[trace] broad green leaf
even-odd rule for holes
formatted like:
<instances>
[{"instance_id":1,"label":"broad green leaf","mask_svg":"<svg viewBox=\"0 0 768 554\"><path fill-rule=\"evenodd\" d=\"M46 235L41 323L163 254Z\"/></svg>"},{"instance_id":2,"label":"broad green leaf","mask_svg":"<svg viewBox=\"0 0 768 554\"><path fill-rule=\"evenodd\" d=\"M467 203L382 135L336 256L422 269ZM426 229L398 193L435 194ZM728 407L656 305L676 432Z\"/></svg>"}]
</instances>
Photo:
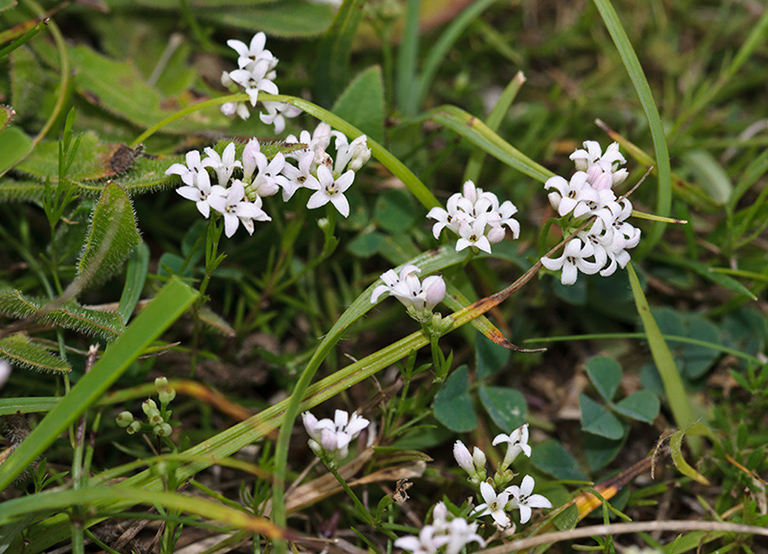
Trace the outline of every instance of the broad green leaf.
<instances>
[{"instance_id":1,"label":"broad green leaf","mask_svg":"<svg viewBox=\"0 0 768 554\"><path fill-rule=\"evenodd\" d=\"M17 164L30 150L33 146L32 140L22 131L18 128L14 126L8 126L0 131L0 176ZM4 190L8 186L14 186L5 179L0 184L0 196L4 193L16 198L24 196L24 192L17 189L12 192Z\"/></svg>"},{"instance_id":2,"label":"broad green leaf","mask_svg":"<svg viewBox=\"0 0 768 554\"><path fill-rule=\"evenodd\" d=\"M89 407L96 402L149 345L190 306L197 296L196 292L178 280L172 279L161 290L155 298L136 318L121 337L110 345L88 373L84 374L69 392L43 419L20 446L10 455L0 467L0 490L4 489L40 455Z\"/></svg>"},{"instance_id":3,"label":"broad green leaf","mask_svg":"<svg viewBox=\"0 0 768 554\"><path fill-rule=\"evenodd\" d=\"M475 336L476 362L477 379L484 379L501 370L507 365L511 356L511 351L484 337L482 333L478 331Z\"/></svg>"},{"instance_id":4,"label":"broad green leaf","mask_svg":"<svg viewBox=\"0 0 768 554\"><path fill-rule=\"evenodd\" d=\"M721 354L718 348L722 342L721 334L719 328L699 314L690 314L679 312L666 307L652 309L651 312L658 325L661 332L665 335L680 335L700 342L700 344L682 343L675 343L670 349L675 358L679 362L683 374L689 379L694 380L703 376L712 366Z\"/></svg>"},{"instance_id":5,"label":"broad green leaf","mask_svg":"<svg viewBox=\"0 0 768 554\"><path fill-rule=\"evenodd\" d=\"M446 427L455 432L469 432L477 427L478 421L472 405L472 401L468 391L469 378L468 373L468 367L464 365L456 369L448 378L436 396L433 405L433 412L436 419Z\"/></svg>"},{"instance_id":6,"label":"broad green leaf","mask_svg":"<svg viewBox=\"0 0 768 554\"><path fill-rule=\"evenodd\" d=\"M344 91L335 103L332 112L357 127L369 137L379 142L383 141L384 131L384 89L382 73L380 66L372 66L357 76Z\"/></svg>"},{"instance_id":7,"label":"broad green leaf","mask_svg":"<svg viewBox=\"0 0 768 554\"><path fill-rule=\"evenodd\" d=\"M84 283L95 284L102 282L115 273L141 240L136 224L134 211L129 197L116 183L110 183L105 188L93 212L88 233L77 268L79 279L84 279Z\"/></svg>"},{"instance_id":8,"label":"broad green leaf","mask_svg":"<svg viewBox=\"0 0 768 554\"><path fill-rule=\"evenodd\" d=\"M25 297L20 291L10 289L0 290L0 312L4 315L19 319L32 318L41 323L75 330L84 333L97 336L109 341L116 339L125 330L119 315L115 313L84 308L72 300L51 310L47 308L48 302L41 299Z\"/></svg>"},{"instance_id":9,"label":"broad green leaf","mask_svg":"<svg viewBox=\"0 0 768 554\"><path fill-rule=\"evenodd\" d=\"M0 0L0 12L4 11L17 5L17 0Z\"/></svg>"},{"instance_id":10,"label":"broad green leaf","mask_svg":"<svg viewBox=\"0 0 768 554\"><path fill-rule=\"evenodd\" d=\"M584 394L579 394L579 400L581 415L581 426L583 431L613 440L621 439L624 435L625 430L620 421L610 412L607 409Z\"/></svg>"},{"instance_id":11,"label":"broad green leaf","mask_svg":"<svg viewBox=\"0 0 768 554\"><path fill-rule=\"evenodd\" d=\"M19 120L23 120L38 115L40 108L40 101L45 89L47 74L42 70L40 62L26 45L12 51L10 56L11 68L11 104L16 112Z\"/></svg>"},{"instance_id":12,"label":"broad green leaf","mask_svg":"<svg viewBox=\"0 0 768 554\"><path fill-rule=\"evenodd\" d=\"M149 127L175 113L184 106L178 104L175 109L166 107L169 101L161 97L160 93L146 82L136 68L129 61L116 61L103 56L82 44L69 50L73 65L76 69L75 85L78 91L92 104L142 127ZM171 133L183 133L202 130L208 131L226 125L227 120L216 108L206 110L199 110L166 126L164 130Z\"/></svg>"},{"instance_id":13,"label":"broad green leaf","mask_svg":"<svg viewBox=\"0 0 768 554\"><path fill-rule=\"evenodd\" d=\"M231 27L255 32L262 31L270 35L289 38L296 37L309 37L321 34L331 25L335 12L334 8L327 4L314 3L300 0L281 0L267 5L240 9L213 10L201 14L206 20Z\"/></svg>"},{"instance_id":14,"label":"broad green leaf","mask_svg":"<svg viewBox=\"0 0 768 554\"><path fill-rule=\"evenodd\" d=\"M386 239L386 235L375 231L371 232L363 233L354 238L347 246L347 250L356 256L363 258L367 258L371 257L379 252L383 244Z\"/></svg>"},{"instance_id":15,"label":"broad green leaf","mask_svg":"<svg viewBox=\"0 0 768 554\"><path fill-rule=\"evenodd\" d=\"M403 232L409 228L414 222L416 218L416 207L410 195L404 191L395 189L386 191L378 196L375 203L374 214L376 220L381 228L391 233L399 232Z\"/></svg>"},{"instance_id":16,"label":"broad green leaf","mask_svg":"<svg viewBox=\"0 0 768 554\"><path fill-rule=\"evenodd\" d=\"M648 391L640 390L621 400L614 407L615 411L627 417L650 424L653 422L658 415L660 407L659 399L656 395Z\"/></svg>"},{"instance_id":17,"label":"broad green leaf","mask_svg":"<svg viewBox=\"0 0 768 554\"><path fill-rule=\"evenodd\" d=\"M700 183L705 192L719 205L723 205L729 200L733 190L733 184L723 168L710 153L702 150L694 150L681 153L680 157L690 171L695 177L693 181Z\"/></svg>"},{"instance_id":18,"label":"broad green leaf","mask_svg":"<svg viewBox=\"0 0 768 554\"><path fill-rule=\"evenodd\" d=\"M581 481L586 480L586 476L580 468L576 459L563 447L561 443L555 440L548 440L534 446L532 450L531 462L538 469L558 479L565 480Z\"/></svg>"},{"instance_id":19,"label":"broad green leaf","mask_svg":"<svg viewBox=\"0 0 768 554\"><path fill-rule=\"evenodd\" d=\"M71 367L63 360L53 355L44 347L36 343L31 342L28 337L20 333L4 338L0 339L0 355L21 367L41 371L64 373L71 371Z\"/></svg>"},{"instance_id":20,"label":"broad green leaf","mask_svg":"<svg viewBox=\"0 0 768 554\"><path fill-rule=\"evenodd\" d=\"M488 386L479 388L479 396L482 404L488 414L496 425L505 433L510 433L525 422L527 415L527 405L524 397L519 391L504 387Z\"/></svg>"},{"instance_id":21,"label":"broad green leaf","mask_svg":"<svg viewBox=\"0 0 768 554\"><path fill-rule=\"evenodd\" d=\"M587 374L602 398L608 403L612 401L620 384L622 376L622 369L618 362L612 358L604 356L596 356L588 360L585 365L585 369Z\"/></svg>"},{"instance_id":22,"label":"broad green leaf","mask_svg":"<svg viewBox=\"0 0 768 554\"><path fill-rule=\"evenodd\" d=\"M651 313L650 308L641 287L632 263L626 265L638 313L642 321L651 351L652 356L663 382L667 400L676 423L680 428L685 428L694 422L694 415L680 374L677 369L676 363L662 334ZM701 443L693 436L690 444L696 454L700 453Z\"/></svg>"},{"instance_id":23,"label":"broad green leaf","mask_svg":"<svg viewBox=\"0 0 768 554\"><path fill-rule=\"evenodd\" d=\"M15 116L15 110L9 106L0 105L0 131L7 127Z\"/></svg>"},{"instance_id":24,"label":"broad green leaf","mask_svg":"<svg viewBox=\"0 0 768 554\"><path fill-rule=\"evenodd\" d=\"M588 464L588 467L591 472L597 471L608 465L621 451L629 434L625 432L622 438L615 440L596 435L589 433L582 433L583 447L583 452Z\"/></svg>"}]
</instances>

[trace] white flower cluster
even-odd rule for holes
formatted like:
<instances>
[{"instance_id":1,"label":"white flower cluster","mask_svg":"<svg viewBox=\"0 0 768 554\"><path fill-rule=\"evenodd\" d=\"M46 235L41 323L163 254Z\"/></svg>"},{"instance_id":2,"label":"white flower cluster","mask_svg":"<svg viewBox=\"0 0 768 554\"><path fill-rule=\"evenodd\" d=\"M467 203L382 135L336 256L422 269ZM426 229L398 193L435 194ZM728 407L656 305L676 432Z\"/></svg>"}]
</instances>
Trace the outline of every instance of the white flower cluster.
<instances>
[{"instance_id":1,"label":"white flower cluster","mask_svg":"<svg viewBox=\"0 0 768 554\"><path fill-rule=\"evenodd\" d=\"M193 201L202 215L208 219L211 208L224 217L225 232L228 238L233 235L241 223L250 235L254 230L254 221L268 221L272 219L263 211L263 198L274 195L281 190L284 202L289 200L300 187L315 191L306 204L312 210L330 202L346 218L349 214L349 205L344 193L353 183L355 172L371 157L364 134L349 143L345 135L331 130L329 125L321 123L312 137L304 130L300 138L308 147L285 155L278 153L270 160L264 154L257 139L253 138L243 148L242 159L236 159L236 144L229 143L221 155L211 148L204 148L204 158L198 150L186 153L186 164L175 163L166 171L166 175L179 175L184 185L175 190L183 197ZM325 150L329 145L334 135L337 153L335 162ZM286 158L297 160L298 167L293 166ZM213 170L213 178L218 182L212 185L209 169Z\"/></svg>"},{"instance_id":2,"label":"white flower cluster","mask_svg":"<svg viewBox=\"0 0 768 554\"><path fill-rule=\"evenodd\" d=\"M449 518L449 513L444 503L439 501L433 508L432 517L433 523L422 528L418 536L406 536L398 538L394 543L395 547L412 552L414 554L435 554L444 547L443 554L459 554L465 546L473 542L477 543L481 547L485 547L485 542L477 532L478 523L468 523L465 519L458 517Z\"/></svg>"},{"instance_id":3,"label":"white flower cluster","mask_svg":"<svg viewBox=\"0 0 768 554\"><path fill-rule=\"evenodd\" d=\"M265 49L266 35L262 32L258 32L252 39L249 45L241 41L232 39L227 41L227 45L236 51L238 55L238 69L228 72L223 72L221 79L222 84L227 88L237 85L243 88L248 96L252 107L256 106L260 92L265 92L269 94L279 94L278 87L274 82L278 60L270 51ZM287 103L267 101L263 103L266 113L259 114L261 121L269 125L274 125L276 134L282 133L285 128L285 117L294 117L300 114L301 110ZM240 102L227 102L221 106L222 113L229 116L236 114L243 119L249 119L250 113L247 104Z\"/></svg>"},{"instance_id":4,"label":"white flower cluster","mask_svg":"<svg viewBox=\"0 0 768 554\"><path fill-rule=\"evenodd\" d=\"M432 208L426 217L437 220L433 227L433 234L437 239L443 229L447 228L459 236L456 246L456 251L460 251L468 247L472 246L491 254L491 245L502 241L507 233L503 226L508 227L515 239L519 234L519 223L512 217L518 210L510 200L500 204L496 195L476 187L472 181L466 181L463 186L463 193L452 194L447 203L447 210L442 208Z\"/></svg>"},{"instance_id":5,"label":"white flower cluster","mask_svg":"<svg viewBox=\"0 0 768 554\"><path fill-rule=\"evenodd\" d=\"M520 512L520 521L523 525L530 520L533 508L552 508L551 502L542 495L532 494L535 484L534 478L527 474L519 485L508 486L497 494L493 485L486 478L486 455L475 446L472 453L461 441L456 441L453 451L456 460L460 467L468 473L470 482L479 486L480 494L484 502L476 507L471 514L477 517L491 516L499 529L506 529L511 526L511 521L507 512L517 508ZM507 450L493 480L495 483L502 482L502 487L510 480L508 468L520 453L530 458L531 448L528 444L528 424L524 424L508 435L500 433L493 441L493 445L507 444Z\"/></svg>"},{"instance_id":6,"label":"white flower cluster","mask_svg":"<svg viewBox=\"0 0 768 554\"><path fill-rule=\"evenodd\" d=\"M579 272L607 276L613 274L618 266L624 268L631 258L627 250L637 246L641 232L626 221L632 212L632 204L627 198L617 200L611 186L623 183L628 175L627 169L621 167L626 161L618 150L618 143L612 143L603 154L600 145L593 141L585 141L583 149L578 149L569 157L574 161L577 170L568 182L560 175L548 179L544 186L551 191L548 195L551 205L561 217L565 218L564 230L578 228L587 218L595 216L595 221L587 228L581 231L567 243L562 256L552 259L545 257L541 259L543 265L551 270L561 270L561 284L568 285L575 283Z\"/></svg>"},{"instance_id":7,"label":"white flower cluster","mask_svg":"<svg viewBox=\"0 0 768 554\"><path fill-rule=\"evenodd\" d=\"M399 275L392 269L387 271L380 277L384 284L374 287L371 298L371 303L376 303L383 293L397 298L409 310L417 313L430 312L444 299L446 291L446 284L441 276L430 276L420 281L417 275L421 271L417 266L410 264L402 268Z\"/></svg>"},{"instance_id":8,"label":"white flower cluster","mask_svg":"<svg viewBox=\"0 0 768 554\"><path fill-rule=\"evenodd\" d=\"M354 413L350 416L346 411L336 409L333 420L327 418L318 420L309 412L303 412L302 417L304 426L310 437L308 444L314 453L334 468L341 463L349 454L348 448L351 441L358 437L363 430L368 427L370 421Z\"/></svg>"}]
</instances>

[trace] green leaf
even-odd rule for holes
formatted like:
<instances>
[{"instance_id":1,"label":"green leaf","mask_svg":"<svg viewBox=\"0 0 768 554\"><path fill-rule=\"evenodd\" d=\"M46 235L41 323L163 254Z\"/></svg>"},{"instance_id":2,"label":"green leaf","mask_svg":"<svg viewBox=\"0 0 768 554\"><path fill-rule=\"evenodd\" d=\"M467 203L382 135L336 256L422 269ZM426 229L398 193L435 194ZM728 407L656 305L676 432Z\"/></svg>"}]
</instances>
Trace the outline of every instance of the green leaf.
<instances>
[{"instance_id":1,"label":"green leaf","mask_svg":"<svg viewBox=\"0 0 768 554\"><path fill-rule=\"evenodd\" d=\"M263 6L253 7L249 6L243 9L222 9L206 12L203 17L207 20L234 28L247 30L252 32L263 31L269 35L289 38L298 37L309 37L321 34L331 25L335 12L334 8L327 4L313 3L300 0L282 0Z\"/></svg>"},{"instance_id":2,"label":"green leaf","mask_svg":"<svg viewBox=\"0 0 768 554\"><path fill-rule=\"evenodd\" d=\"M659 399L656 395L648 391L642 390L632 394L618 402L614 407L615 411L627 417L650 424L653 422L658 415L660 407Z\"/></svg>"},{"instance_id":3,"label":"green leaf","mask_svg":"<svg viewBox=\"0 0 768 554\"><path fill-rule=\"evenodd\" d=\"M40 455L89 407L99 399L145 349L153 341L190 306L197 296L195 291L177 279L172 279L161 290L156 297L136 318L121 337L110 345L88 373L84 374L69 392L47 415L0 467L0 490L4 489Z\"/></svg>"},{"instance_id":4,"label":"green leaf","mask_svg":"<svg viewBox=\"0 0 768 554\"><path fill-rule=\"evenodd\" d=\"M91 103L107 111L142 127L150 127L178 110L164 107L167 103L157 90L146 82L133 64L127 61L115 61L99 54L84 45L80 45L69 50L73 64L76 68L75 84L78 91ZM226 125L227 119L216 109L198 111L165 127L165 132L174 133L185 133L192 131L204 130L208 131Z\"/></svg>"},{"instance_id":5,"label":"green leaf","mask_svg":"<svg viewBox=\"0 0 768 554\"><path fill-rule=\"evenodd\" d=\"M613 461L620 452L626 441L628 434L626 432L621 439L615 440L609 439L589 433L582 433L583 447L583 452L588 464L589 470L593 472L601 469Z\"/></svg>"},{"instance_id":6,"label":"green leaf","mask_svg":"<svg viewBox=\"0 0 768 554\"><path fill-rule=\"evenodd\" d=\"M0 12L4 11L10 8L14 7L18 4L17 0L0 0Z\"/></svg>"},{"instance_id":7,"label":"green leaf","mask_svg":"<svg viewBox=\"0 0 768 554\"><path fill-rule=\"evenodd\" d=\"M711 487L709 480L693 468L685 459L682 452L682 445L683 439L689 432L702 429L707 431L702 424L694 424L685 429L678 430L670 438L670 451L672 460L677 469L682 473L698 482Z\"/></svg>"},{"instance_id":8,"label":"green leaf","mask_svg":"<svg viewBox=\"0 0 768 554\"><path fill-rule=\"evenodd\" d=\"M126 170L133 164L135 153L125 145L102 142L93 130L81 134L81 141L73 162L67 174L68 178L75 181L88 180L95 180L113 176ZM58 181L58 141L44 141L39 143L33 152L17 166L16 170L41 180L48 178L54 183ZM103 184L98 184L99 190L103 189Z\"/></svg>"},{"instance_id":9,"label":"green leaf","mask_svg":"<svg viewBox=\"0 0 768 554\"><path fill-rule=\"evenodd\" d=\"M505 433L510 433L525 422L527 415L527 405L524 397L519 391L504 387L489 386L480 388L479 393L480 400L486 411L496 425Z\"/></svg>"},{"instance_id":10,"label":"green leaf","mask_svg":"<svg viewBox=\"0 0 768 554\"><path fill-rule=\"evenodd\" d=\"M105 188L94 210L85 244L77 268L78 272L77 277L89 284L99 284L119 270L121 265L141 240L136 224L134 211L129 197L116 183L109 183Z\"/></svg>"},{"instance_id":11,"label":"green leaf","mask_svg":"<svg viewBox=\"0 0 768 554\"><path fill-rule=\"evenodd\" d=\"M71 329L88 334L98 336L108 341L116 339L124 330L123 324L118 314L85 308L72 301L51 309L47 307L49 303L42 299L25 297L21 292L16 290L7 289L0 291L0 314L20 319L25 318L32 318L41 323Z\"/></svg>"},{"instance_id":12,"label":"green leaf","mask_svg":"<svg viewBox=\"0 0 768 554\"><path fill-rule=\"evenodd\" d=\"M630 283L636 306L642 322L651 351L652 356L663 382L667 400L677 425L682 428L686 427L694 422L694 415L680 374L677 369L676 363L662 334L651 313L650 308L641 287L631 261L627 266ZM696 453L700 452L701 444L698 440L690 440L691 446Z\"/></svg>"},{"instance_id":13,"label":"green leaf","mask_svg":"<svg viewBox=\"0 0 768 554\"><path fill-rule=\"evenodd\" d=\"M348 251L357 256L363 258L371 257L379 252L383 244L386 239L386 235L375 231L373 232L363 233L354 238L347 246Z\"/></svg>"},{"instance_id":14,"label":"green leaf","mask_svg":"<svg viewBox=\"0 0 768 554\"><path fill-rule=\"evenodd\" d=\"M455 432L469 432L477 426L478 422L468 390L469 378L468 367L464 365L456 369L448 378L436 396L433 405L433 412L436 419L446 427Z\"/></svg>"},{"instance_id":15,"label":"green leaf","mask_svg":"<svg viewBox=\"0 0 768 554\"><path fill-rule=\"evenodd\" d=\"M688 169L695 177L692 181L700 183L706 193L719 205L724 205L730 198L733 191L733 184L723 168L709 152L701 150L694 150L681 153L680 157Z\"/></svg>"},{"instance_id":16,"label":"green leaf","mask_svg":"<svg viewBox=\"0 0 768 554\"><path fill-rule=\"evenodd\" d=\"M8 126L0 131L0 176L17 164L30 150L33 146L32 140L22 131L18 128L14 126ZM4 179L0 186L0 194L4 193L7 186L13 186Z\"/></svg>"},{"instance_id":17,"label":"green leaf","mask_svg":"<svg viewBox=\"0 0 768 554\"><path fill-rule=\"evenodd\" d=\"M43 412L50 411L59 401L61 397L28 397L26 398L4 398L0 399L0 416L15 414Z\"/></svg>"},{"instance_id":18,"label":"green leaf","mask_svg":"<svg viewBox=\"0 0 768 554\"><path fill-rule=\"evenodd\" d=\"M606 402L610 403L613 399L621 381L622 375L622 369L618 362L612 358L604 356L598 356L589 359L585 365L586 372L592 382L600 395Z\"/></svg>"},{"instance_id":19,"label":"green leaf","mask_svg":"<svg viewBox=\"0 0 768 554\"><path fill-rule=\"evenodd\" d=\"M563 447L561 443L555 440L547 440L535 446L532 450L531 462L538 469L558 479L565 480L581 481L586 480L586 476L580 468L576 459Z\"/></svg>"},{"instance_id":20,"label":"green leaf","mask_svg":"<svg viewBox=\"0 0 768 554\"><path fill-rule=\"evenodd\" d=\"M369 137L379 142L383 141L384 133L384 88L382 72L380 66L372 66L358 75L343 92L336 102L332 111L337 115L360 129Z\"/></svg>"},{"instance_id":21,"label":"green leaf","mask_svg":"<svg viewBox=\"0 0 768 554\"><path fill-rule=\"evenodd\" d=\"M579 394L579 401L581 412L581 425L583 431L596 435L615 440L623 437L625 430L620 421L611 413L607 409L584 394Z\"/></svg>"},{"instance_id":22,"label":"green leaf","mask_svg":"<svg viewBox=\"0 0 768 554\"><path fill-rule=\"evenodd\" d=\"M669 216L671 205L671 169L669 157L669 153L664 130L649 84L644 74L638 58L617 14L609 0L593 0L615 44L635 89L646 116L654 145L655 155L655 164L658 173L657 190L657 201L655 214L664 217ZM663 234L666 224L655 221L648 237L644 237L642 249L648 250L656 244Z\"/></svg>"},{"instance_id":23,"label":"green leaf","mask_svg":"<svg viewBox=\"0 0 768 554\"><path fill-rule=\"evenodd\" d=\"M16 114L14 109L9 106L0 105L0 131L7 127L15 116Z\"/></svg>"},{"instance_id":24,"label":"green leaf","mask_svg":"<svg viewBox=\"0 0 768 554\"><path fill-rule=\"evenodd\" d=\"M145 243L141 243L134 249L129 258L125 283L118 307L118 313L126 325L129 319L140 299L141 295L147 276L150 257L150 252L149 248Z\"/></svg>"},{"instance_id":25,"label":"green leaf","mask_svg":"<svg viewBox=\"0 0 768 554\"><path fill-rule=\"evenodd\" d=\"M511 357L511 351L503 347L484 337L482 333L478 331L475 336L476 360L477 379L484 379L501 370L506 366Z\"/></svg>"},{"instance_id":26,"label":"green leaf","mask_svg":"<svg viewBox=\"0 0 768 554\"><path fill-rule=\"evenodd\" d=\"M377 197L374 210L374 215L379 225L386 231L390 233L403 232L411 226L416 218L416 208L410 195L404 191L395 189L386 191Z\"/></svg>"},{"instance_id":27,"label":"green leaf","mask_svg":"<svg viewBox=\"0 0 768 554\"><path fill-rule=\"evenodd\" d=\"M11 53L10 57L11 65L11 103L20 120L26 119L40 114L40 101L45 91L46 77L46 72L41 70L41 63L27 46L22 46Z\"/></svg>"},{"instance_id":28,"label":"green leaf","mask_svg":"<svg viewBox=\"0 0 768 554\"><path fill-rule=\"evenodd\" d=\"M314 65L315 83L314 90L319 103L325 105L330 105L342 89L347 85L352 44L363 14L363 8L364 0L346 0L341 5L335 15L331 24L318 46L316 61Z\"/></svg>"},{"instance_id":29,"label":"green leaf","mask_svg":"<svg viewBox=\"0 0 768 554\"><path fill-rule=\"evenodd\" d=\"M47 349L40 345L32 342L24 335L20 334L16 334L5 338L0 339L0 354L18 366L34 370L61 373L65 373L71 371L71 367L63 360L51 354Z\"/></svg>"}]
</instances>

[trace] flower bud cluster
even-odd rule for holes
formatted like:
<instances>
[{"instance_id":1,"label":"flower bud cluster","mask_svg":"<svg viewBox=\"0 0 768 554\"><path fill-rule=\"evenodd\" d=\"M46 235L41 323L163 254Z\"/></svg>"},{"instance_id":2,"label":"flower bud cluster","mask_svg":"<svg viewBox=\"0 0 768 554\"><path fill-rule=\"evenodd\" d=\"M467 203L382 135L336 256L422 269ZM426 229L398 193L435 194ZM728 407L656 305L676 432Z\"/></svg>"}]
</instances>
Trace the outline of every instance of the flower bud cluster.
<instances>
[{"instance_id":1,"label":"flower bud cluster","mask_svg":"<svg viewBox=\"0 0 768 554\"><path fill-rule=\"evenodd\" d=\"M155 381L155 386L157 390L160 403L160 408L153 399L148 399L142 403L141 407L147 420L148 425L154 434L160 437L166 437L171 435L173 429L169 422L172 414L167 408L169 404L175 397L176 393L174 389L170 387L168 380L164 377L158 377ZM131 435L141 430L142 426L141 422L135 419L132 413L128 411L122 411L116 418L116 422L119 427L125 428L127 433Z\"/></svg>"},{"instance_id":2,"label":"flower bud cluster","mask_svg":"<svg viewBox=\"0 0 768 554\"><path fill-rule=\"evenodd\" d=\"M586 141L583 149L577 149L570 157L575 163L577 170L568 181L558 175L546 181L545 188L551 191L548 195L551 205L563 219L562 224L565 232L570 233L579 227L589 218L594 217L594 221L566 244L563 254L558 258L542 257L542 264L550 270L561 270L561 284L568 285L575 283L579 272L587 274L600 273L603 277L613 274L618 266L624 268L631 258L627 250L637 246L641 232L626 221L632 212L632 204L627 198L618 199L611 187L623 183L628 175L627 170L621 167L626 161L619 151L617 143L612 143L603 154L598 142Z\"/></svg>"},{"instance_id":3,"label":"flower bud cluster","mask_svg":"<svg viewBox=\"0 0 768 554\"><path fill-rule=\"evenodd\" d=\"M475 446L472 453L460 440L455 442L453 452L458 465L469 475L469 481L479 488L479 492L483 502L474 509L472 514L477 517L491 516L499 529L507 529L512 525L508 512L517 508L520 512L520 523L528 523L532 514L532 508L551 508L551 502L542 495L532 494L535 483L533 478L529 474L523 478L521 484L508 486L515 475L509 468L520 453L530 458L532 450L528 443L528 424L524 424L508 435L500 434L494 438L493 445L506 444L507 446L503 461L498 466L493 479L486 479L486 455ZM497 488L502 491L497 493Z\"/></svg>"},{"instance_id":4,"label":"flower bud cluster","mask_svg":"<svg viewBox=\"0 0 768 554\"><path fill-rule=\"evenodd\" d=\"M333 420L326 418L319 420L309 412L304 412L302 416L303 424L310 438L308 443L313 452L330 467L337 467L349 455L349 444L365 429L369 426L370 421L354 413L350 416L346 411L336 409Z\"/></svg>"},{"instance_id":5,"label":"flower bud cluster","mask_svg":"<svg viewBox=\"0 0 768 554\"><path fill-rule=\"evenodd\" d=\"M406 536L398 538L394 543L395 547L418 554L435 554L440 551L446 554L459 554L469 543L476 542L481 548L485 546L485 542L477 532L478 523L470 523L464 518L452 516L443 502L437 502L432 511L432 524L426 525L421 529L418 536Z\"/></svg>"},{"instance_id":6,"label":"flower bud cluster","mask_svg":"<svg viewBox=\"0 0 768 554\"><path fill-rule=\"evenodd\" d=\"M248 96L252 107L256 106L261 91L270 94L279 94L279 89L275 83L278 60L270 51L265 49L266 41L266 36L262 31L252 37L249 46L240 40L227 40L227 44L238 53L238 69L228 72L223 72L221 79L222 85L229 88L242 87ZM266 101L262 103L267 113L261 113L260 118L263 123L274 126L276 135L282 133L285 128L285 117L295 117L301 113L300 109L286 103ZM244 120L250 118L250 112L246 103L240 102L228 102L221 106L222 113L228 116L236 114Z\"/></svg>"},{"instance_id":7,"label":"flower bud cluster","mask_svg":"<svg viewBox=\"0 0 768 554\"><path fill-rule=\"evenodd\" d=\"M417 276L421 271L417 266L409 264L401 268L399 275L392 269L379 276L384 284L374 287L371 298L371 303L376 303L382 294L387 294L396 298L405 306L409 314L419 321L424 322L431 320L433 308L444 299L446 291L446 284L441 276L430 276L421 281Z\"/></svg>"},{"instance_id":8,"label":"flower bud cluster","mask_svg":"<svg viewBox=\"0 0 768 554\"><path fill-rule=\"evenodd\" d=\"M472 181L466 181L463 186L463 193L452 194L447 203L447 210L439 207L432 208L426 217L437 220L433 227L433 234L437 239L443 229L447 228L459 236L456 246L456 252L472 246L491 254L491 245L499 242L506 237L505 225L515 238L519 237L520 224L512 217L518 210L510 200L500 204L497 195L476 187Z\"/></svg>"},{"instance_id":9,"label":"flower bud cluster","mask_svg":"<svg viewBox=\"0 0 768 554\"><path fill-rule=\"evenodd\" d=\"M254 137L245 145L239 159L235 143L228 143L221 154L212 148L204 148L205 158L197 150L186 153L185 164L175 163L166 170L166 175L178 175L184 184L176 190L179 195L194 202L203 217L208 218L212 210L223 216L225 235L230 238L241 224L250 235L254 233L254 222L272 220L263 209L263 198L275 195L281 190L283 200L287 202L301 187L315 191L309 199L307 207L311 209L320 207L330 202L346 218L349 214L350 208L344 193L352 184L355 174L370 157L365 134L349 143L345 135L331 130L329 125L321 123L313 135L303 131L299 140L308 146L285 155L279 152L270 160L265 155L258 140ZM325 151L335 136L336 161ZM288 144L299 144L292 135L288 140ZM287 158L296 160L297 166L292 165Z\"/></svg>"}]
</instances>

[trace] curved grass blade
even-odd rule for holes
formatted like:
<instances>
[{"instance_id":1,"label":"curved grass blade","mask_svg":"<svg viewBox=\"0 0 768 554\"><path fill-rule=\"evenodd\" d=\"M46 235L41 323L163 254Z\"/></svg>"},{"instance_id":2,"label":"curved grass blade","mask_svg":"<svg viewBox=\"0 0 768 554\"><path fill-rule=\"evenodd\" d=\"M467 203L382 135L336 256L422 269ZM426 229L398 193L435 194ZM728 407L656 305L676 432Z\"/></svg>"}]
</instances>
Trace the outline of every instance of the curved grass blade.
<instances>
[{"instance_id":1,"label":"curved grass blade","mask_svg":"<svg viewBox=\"0 0 768 554\"><path fill-rule=\"evenodd\" d=\"M667 144L661 120L649 85L636 54L612 5L610 0L593 0L596 5L615 44L637 93L648 122L654 146L656 161L655 165L658 169L657 203L655 213L665 217L669 216L671 207L671 169ZM666 227L664 222L654 222L649 234L643 241L641 248L646 252L650 251L661 237Z\"/></svg>"},{"instance_id":2,"label":"curved grass blade","mask_svg":"<svg viewBox=\"0 0 768 554\"><path fill-rule=\"evenodd\" d=\"M109 346L90 371L81 378L70 391L6 460L0 467L0 490L4 489L70 425L90 406L96 402L153 340L154 340L185 311L197 297L197 292L173 277L163 288L145 310L141 312L121 337Z\"/></svg>"},{"instance_id":3,"label":"curved grass blade","mask_svg":"<svg viewBox=\"0 0 768 554\"><path fill-rule=\"evenodd\" d=\"M653 317L637 276L631 262L627 266L631 288L637 309L641 319L655 365L660 374L669 405L678 428L686 428L694 423L695 418L680 374L677 368L675 361L657 324ZM696 453L700 452L702 445L697 437L691 437L690 443L692 450Z\"/></svg>"},{"instance_id":4,"label":"curved grass blade","mask_svg":"<svg viewBox=\"0 0 768 554\"><path fill-rule=\"evenodd\" d=\"M125 283L118 307L118 312L124 323L128 322L141 297L141 295L147 275L150 256L150 251L148 246L142 242L134 249L129 258Z\"/></svg>"},{"instance_id":5,"label":"curved grass blade","mask_svg":"<svg viewBox=\"0 0 768 554\"><path fill-rule=\"evenodd\" d=\"M544 182L555 174L534 161L505 141L480 120L463 110L453 105L445 105L432 109L424 116L452 130L465 138L487 153L523 173L537 180Z\"/></svg>"}]
</instances>

